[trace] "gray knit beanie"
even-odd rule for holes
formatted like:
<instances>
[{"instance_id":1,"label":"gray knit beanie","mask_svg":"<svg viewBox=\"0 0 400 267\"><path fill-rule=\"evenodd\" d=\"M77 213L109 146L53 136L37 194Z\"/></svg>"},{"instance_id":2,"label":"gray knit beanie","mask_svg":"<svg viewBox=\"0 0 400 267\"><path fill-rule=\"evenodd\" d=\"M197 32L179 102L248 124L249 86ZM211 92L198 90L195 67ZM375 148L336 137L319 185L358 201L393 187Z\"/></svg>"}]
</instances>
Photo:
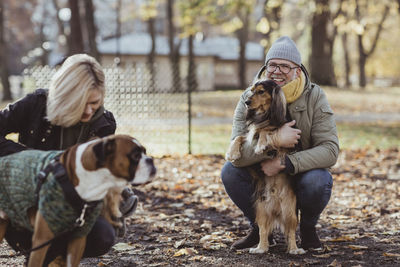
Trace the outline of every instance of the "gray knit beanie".
<instances>
[{"instance_id":1,"label":"gray knit beanie","mask_svg":"<svg viewBox=\"0 0 400 267\"><path fill-rule=\"evenodd\" d=\"M270 59L283 59L288 60L298 65L299 66L301 66L301 56L296 46L296 45L290 37L286 36L282 36L273 43L266 56L265 64L267 64Z\"/></svg>"}]
</instances>

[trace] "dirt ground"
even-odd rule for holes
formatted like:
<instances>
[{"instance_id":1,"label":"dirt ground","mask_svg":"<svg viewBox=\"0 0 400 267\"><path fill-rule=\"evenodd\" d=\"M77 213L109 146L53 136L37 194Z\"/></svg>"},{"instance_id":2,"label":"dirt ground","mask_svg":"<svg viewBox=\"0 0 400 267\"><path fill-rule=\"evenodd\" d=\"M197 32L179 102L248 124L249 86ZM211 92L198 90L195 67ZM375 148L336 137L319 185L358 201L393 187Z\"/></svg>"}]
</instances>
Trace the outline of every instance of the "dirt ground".
<instances>
[{"instance_id":1,"label":"dirt ground","mask_svg":"<svg viewBox=\"0 0 400 267\"><path fill-rule=\"evenodd\" d=\"M292 256L285 253L286 247L283 236L277 232L273 235L278 242L267 254L257 255L249 254L247 250L232 252L229 248L233 242L247 233L248 224L226 194L220 180L220 170L224 162L221 156L193 156L165 157L156 159L158 170L157 179L150 184L133 189L141 201L137 210L129 219L126 235L118 239L115 246L105 255L98 258L83 259L80 266L269 266L400 266L400 152L395 149L384 151L342 151L338 162L332 170L334 181L333 195L318 224L318 232L324 244L324 251L308 252L304 255ZM4 241L0 249L0 266L22 266L24 257L17 257Z\"/></svg>"}]
</instances>

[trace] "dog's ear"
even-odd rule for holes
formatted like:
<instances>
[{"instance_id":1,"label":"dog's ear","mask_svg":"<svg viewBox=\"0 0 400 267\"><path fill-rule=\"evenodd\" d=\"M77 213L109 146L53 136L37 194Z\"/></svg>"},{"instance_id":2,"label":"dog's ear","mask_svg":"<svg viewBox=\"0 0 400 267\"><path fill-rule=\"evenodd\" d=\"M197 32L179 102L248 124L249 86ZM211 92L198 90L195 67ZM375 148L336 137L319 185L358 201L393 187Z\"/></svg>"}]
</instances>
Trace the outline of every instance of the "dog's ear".
<instances>
[{"instance_id":1,"label":"dog's ear","mask_svg":"<svg viewBox=\"0 0 400 267\"><path fill-rule=\"evenodd\" d=\"M100 167L104 165L107 157L108 156L114 153L114 152L116 148L116 144L115 139L107 139L93 146L93 151L96 157L96 167Z\"/></svg>"},{"instance_id":2,"label":"dog's ear","mask_svg":"<svg viewBox=\"0 0 400 267\"><path fill-rule=\"evenodd\" d=\"M270 109L273 112L270 112L270 119L271 125L278 127L282 126L286 121L286 100L282 90L279 86L274 86L271 96L272 96L272 100L271 104Z\"/></svg>"}]
</instances>

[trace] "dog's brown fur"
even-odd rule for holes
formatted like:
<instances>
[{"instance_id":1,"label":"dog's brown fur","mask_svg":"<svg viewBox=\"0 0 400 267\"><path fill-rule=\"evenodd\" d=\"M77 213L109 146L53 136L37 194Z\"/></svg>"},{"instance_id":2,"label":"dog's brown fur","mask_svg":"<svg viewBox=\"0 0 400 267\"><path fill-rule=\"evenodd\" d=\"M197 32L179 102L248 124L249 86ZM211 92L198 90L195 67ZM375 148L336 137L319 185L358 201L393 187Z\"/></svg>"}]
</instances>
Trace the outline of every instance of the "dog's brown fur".
<instances>
[{"instance_id":1,"label":"dog's brown fur","mask_svg":"<svg viewBox=\"0 0 400 267\"><path fill-rule=\"evenodd\" d=\"M103 201L103 208L101 214L114 228L118 229L122 229L123 227L123 221L122 214L119 208L120 202L122 201L122 197L121 194L124 187L112 187L114 188L110 188L106 196Z\"/></svg>"},{"instance_id":2,"label":"dog's brown fur","mask_svg":"<svg viewBox=\"0 0 400 267\"><path fill-rule=\"evenodd\" d=\"M119 179L119 181L136 182L136 170L141 166L146 166L146 178L139 179L136 183L142 183L149 182L156 172L151 158L144 155L145 149L132 137L125 135L114 135L97 140L88 145L80 157L85 172L90 171L96 171L100 168L106 168L112 173L105 179ZM32 247L36 247L52 239L54 235L40 212L35 209L29 209L28 215L34 229L32 240ZM75 159L77 155L78 144L64 151L60 158L60 162L66 169L69 179L74 186L77 186L84 177L79 177L76 172ZM84 251L86 242L86 236L78 238L75 238L69 241L67 247L67 256L66 260L68 266L78 266ZM49 245L37 250L31 252L29 260L28 266L42 266ZM6 213L0 210L0 243L3 239L10 221ZM120 196L121 191L115 192L112 187L107 194ZM113 212L120 215L118 207L115 210L115 205L110 205L114 207ZM123 187L120 185L115 188Z\"/></svg>"},{"instance_id":3,"label":"dog's brown fur","mask_svg":"<svg viewBox=\"0 0 400 267\"><path fill-rule=\"evenodd\" d=\"M299 249L296 244L295 234L298 222L296 211L296 196L291 185L289 178L285 173L280 173L276 175L259 177L256 171L250 170L256 184L255 202L256 220L259 227L260 240L258 246L250 249L250 253L264 253L268 251L269 247L268 237L274 228L280 228L285 235L288 245L287 252L291 254L301 254L305 253L303 249ZM286 117L286 101L283 93L280 87L272 81L258 81L251 89L251 94L246 102L248 110L246 119L250 129L247 136L238 136L232 142L229 148L226 159L232 161L241 158L240 149L244 141L251 142L255 139L258 139L255 148L255 154L262 154L266 149L273 149L277 150L277 157L283 158L287 151L279 147L278 129L285 123Z\"/></svg>"}]
</instances>

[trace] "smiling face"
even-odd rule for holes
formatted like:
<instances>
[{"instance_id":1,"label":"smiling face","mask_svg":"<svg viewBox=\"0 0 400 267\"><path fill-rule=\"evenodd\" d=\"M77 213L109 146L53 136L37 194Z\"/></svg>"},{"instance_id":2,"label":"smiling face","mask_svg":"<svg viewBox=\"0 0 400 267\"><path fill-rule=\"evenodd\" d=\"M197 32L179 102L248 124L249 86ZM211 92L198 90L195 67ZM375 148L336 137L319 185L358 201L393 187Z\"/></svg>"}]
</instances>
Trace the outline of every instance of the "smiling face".
<instances>
[{"instance_id":1,"label":"smiling face","mask_svg":"<svg viewBox=\"0 0 400 267\"><path fill-rule=\"evenodd\" d=\"M290 61L282 59L272 59L268 61L266 71L265 73L267 78L268 79L272 80L280 86L282 87L291 81L295 79L300 76L301 70L299 66L298 66L294 63Z\"/></svg>"}]
</instances>

